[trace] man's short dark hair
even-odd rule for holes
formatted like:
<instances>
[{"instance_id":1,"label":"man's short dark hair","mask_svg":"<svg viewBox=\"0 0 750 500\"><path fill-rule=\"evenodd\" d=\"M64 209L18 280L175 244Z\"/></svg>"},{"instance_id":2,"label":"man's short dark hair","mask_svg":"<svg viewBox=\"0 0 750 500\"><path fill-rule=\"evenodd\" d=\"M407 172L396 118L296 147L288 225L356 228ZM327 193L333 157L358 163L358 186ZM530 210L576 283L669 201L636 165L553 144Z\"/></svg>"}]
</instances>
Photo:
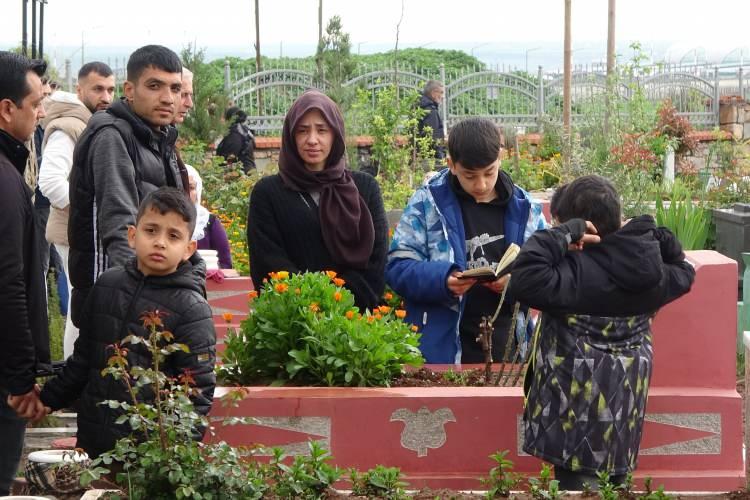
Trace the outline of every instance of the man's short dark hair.
<instances>
[{"instance_id":1,"label":"man's short dark hair","mask_svg":"<svg viewBox=\"0 0 750 500\"><path fill-rule=\"evenodd\" d=\"M30 71L36 73L41 79L44 75L47 68L46 62L42 60L33 60L22 55L4 51L0 51L0 100L5 99L10 99L16 106L20 107L24 99L28 96L31 91L27 81L27 73Z\"/></svg>"},{"instance_id":2,"label":"man's short dark hair","mask_svg":"<svg viewBox=\"0 0 750 500\"><path fill-rule=\"evenodd\" d=\"M105 78L113 75L112 69L106 64L102 62L97 61L93 61L83 65L80 69L78 73L78 79L79 81L87 76L93 72Z\"/></svg>"},{"instance_id":3,"label":"man's short dark hair","mask_svg":"<svg viewBox=\"0 0 750 500\"><path fill-rule=\"evenodd\" d=\"M127 80L134 83L137 82L144 70L151 67L170 73L182 73L182 65L179 58L176 53L166 47L158 45L147 45L140 48L133 52L129 58L127 66Z\"/></svg>"},{"instance_id":4,"label":"man's short dark hair","mask_svg":"<svg viewBox=\"0 0 750 500\"><path fill-rule=\"evenodd\" d=\"M550 209L553 216L560 222L565 222L574 218L578 218L590 221L594 224L599 235L603 237L616 231L621 227L622 218L620 197L614 185L604 177L596 175L587 175L578 178L562 188L559 195L553 196Z\"/></svg>"},{"instance_id":5,"label":"man's short dark hair","mask_svg":"<svg viewBox=\"0 0 750 500\"><path fill-rule=\"evenodd\" d=\"M187 238L191 238L196 224L196 207L184 192L174 187L162 187L146 195L140 205L136 219L136 225L148 210L154 209L163 215L173 212L181 216L184 221L188 224L189 233Z\"/></svg>"},{"instance_id":6,"label":"man's short dark hair","mask_svg":"<svg viewBox=\"0 0 750 500\"><path fill-rule=\"evenodd\" d=\"M470 118L460 122L451 129L448 142L449 155L454 164L459 162L462 167L469 169L480 169L488 166L498 160L501 146L501 138L500 131L494 123L484 118Z\"/></svg>"}]
</instances>

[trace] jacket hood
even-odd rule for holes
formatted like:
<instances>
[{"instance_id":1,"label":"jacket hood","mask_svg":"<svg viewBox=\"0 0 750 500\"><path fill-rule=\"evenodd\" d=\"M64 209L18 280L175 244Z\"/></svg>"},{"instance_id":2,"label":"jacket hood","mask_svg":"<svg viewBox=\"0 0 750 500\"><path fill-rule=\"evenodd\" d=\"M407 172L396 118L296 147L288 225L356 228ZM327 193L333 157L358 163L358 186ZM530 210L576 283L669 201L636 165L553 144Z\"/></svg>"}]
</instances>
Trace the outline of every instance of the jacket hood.
<instances>
[{"instance_id":1,"label":"jacket hood","mask_svg":"<svg viewBox=\"0 0 750 500\"><path fill-rule=\"evenodd\" d=\"M649 215L643 215L634 218L619 230L604 237L600 244L587 247L585 251L587 255L599 264L609 275L616 284L624 289L635 292L649 290L658 284L663 278L663 273L660 246L654 235L656 227L653 217Z\"/></svg>"},{"instance_id":2,"label":"jacket hood","mask_svg":"<svg viewBox=\"0 0 750 500\"><path fill-rule=\"evenodd\" d=\"M190 259L181 263L178 267L175 272L165 276L149 276L147 277L152 286L157 286L163 288L186 288L197 292L205 297L206 293L205 289L206 269L205 263L196 252ZM136 258L134 256L125 267L127 273L139 280L143 278L143 274L138 270Z\"/></svg>"},{"instance_id":3,"label":"jacket hood","mask_svg":"<svg viewBox=\"0 0 750 500\"><path fill-rule=\"evenodd\" d=\"M53 121L61 118L68 117L77 118L86 124L92 115L86 106L79 100L75 94L62 91L56 91L50 98L49 105L45 108L46 115L40 124L45 128Z\"/></svg>"},{"instance_id":4,"label":"jacket hood","mask_svg":"<svg viewBox=\"0 0 750 500\"><path fill-rule=\"evenodd\" d=\"M166 139L166 144L171 147L175 144L177 137L177 129L173 126L169 126L161 128L164 134L159 133L153 129L139 116L134 113L132 109L127 103L125 97L115 101L106 111L116 117L128 122L132 128L136 138L145 144L153 144L157 145Z\"/></svg>"},{"instance_id":5,"label":"jacket hood","mask_svg":"<svg viewBox=\"0 0 750 500\"><path fill-rule=\"evenodd\" d=\"M419 103L419 107L425 109L423 108L433 107L437 109L439 105L433 100L428 96L424 95L421 95Z\"/></svg>"}]
</instances>

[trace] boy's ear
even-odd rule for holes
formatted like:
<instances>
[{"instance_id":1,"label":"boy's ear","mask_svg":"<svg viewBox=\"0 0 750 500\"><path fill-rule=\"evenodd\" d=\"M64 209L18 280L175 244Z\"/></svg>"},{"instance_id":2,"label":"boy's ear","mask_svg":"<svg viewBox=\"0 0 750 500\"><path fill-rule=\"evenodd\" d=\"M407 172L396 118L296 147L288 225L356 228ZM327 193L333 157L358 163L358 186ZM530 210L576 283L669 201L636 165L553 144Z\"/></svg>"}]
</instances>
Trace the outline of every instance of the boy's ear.
<instances>
[{"instance_id":1,"label":"boy's ear","mask_svg":"<svg viewBox=\"0 0 750 500\"><path fill-rule=\"evenodd\" d=\"M196 251L197 247L197 241L191 239L191 240L187 246L186 249L185 253L182 260L185 261L189 259Z\"/></svg>"},{"instance_id":2,"label":"boy's ear","mask_svg":"<svg viewBox=\"0 0 750 500\"><path fill-rule=\"evenodd\" d=\"M136 227L132 225L128 225L127 231L128 241L129 246L131 249L135 249L135 241Z\"/></svg>"}]
</instances>

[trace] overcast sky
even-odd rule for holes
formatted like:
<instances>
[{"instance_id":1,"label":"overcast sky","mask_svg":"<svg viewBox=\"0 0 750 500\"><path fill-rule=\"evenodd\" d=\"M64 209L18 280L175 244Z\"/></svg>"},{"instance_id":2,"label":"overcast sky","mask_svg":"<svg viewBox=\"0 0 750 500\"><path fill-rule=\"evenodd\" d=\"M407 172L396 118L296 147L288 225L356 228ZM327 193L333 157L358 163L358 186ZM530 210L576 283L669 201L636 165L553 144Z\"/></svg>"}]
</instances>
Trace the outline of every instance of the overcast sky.
<instances>
[{"instance_id":1,"label":"overcast sky","mask_svg":"<svg viewBox=\"0 0 750 500\"><path fill-rule=\"evenodd\" d=\"M49 0L45 12L45 49L48 54L81 44L82 33L87 50L108 47L134 48L147 43L160 43L177 50L191 42L206 48L235 47L252 51L254 39L254 0L126 0L117 2L98 0ZM400 46L474 49L477 56L499 50L523 53L539 43L563 41L564 0L405 0L400 35ZM750 0L725 0L709 3L692 0L618 0L617 5L617 31L618 47L636 39L647 45L660 42L661 46L704 47L710 51L726 53L744 44L746 59L750 59L750 37L745 24L750 17ZM282 50L289 55L313 51L317 38L317 0L260 0L261 47L265 54L275 56ZM369 52L378 51L394 43L396 25L401 15L401 0L323 0L324 21L336 14L341 15L345 31L350 32L354 51ZM607 0L573 0L573 45L581 50L596 50L603 54L606 44L607 22ZM21 0L0 0L0 49L17 45L21 38ZM75 49L71 48L57 57L69 57Z\"/></svg>"}]
</instances>

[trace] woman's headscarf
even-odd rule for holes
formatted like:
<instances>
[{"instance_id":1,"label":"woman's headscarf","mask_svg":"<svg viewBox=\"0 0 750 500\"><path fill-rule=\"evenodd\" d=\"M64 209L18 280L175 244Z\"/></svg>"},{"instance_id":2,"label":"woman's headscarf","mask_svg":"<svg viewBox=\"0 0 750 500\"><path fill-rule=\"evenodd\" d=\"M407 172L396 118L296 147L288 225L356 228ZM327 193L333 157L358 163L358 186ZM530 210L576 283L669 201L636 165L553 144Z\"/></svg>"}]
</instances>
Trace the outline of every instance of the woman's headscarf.
<instances>
[{"instance_id":1,"label":"woman's headscarf","mask_svg":"<svg viewBox=\"0 0 750 500\"><path fill-rule=\"evenodd\" d=\"M374 246L374 228L371 214L360 194L346 165L344 135L344 120L336 104L320 91L310 90L299 97L287 112L283 127L281 149L279 159L279 173L283 182L288 188L302 192L320 192L319 210L323 240L335 262L359 269L366 268ZM294 132L299 122L306 113L314 109L318 110L331 128L335 137L323 171L312 171L307 168L297 149Z\"/></svg>"},{"instance_id":2,"label":"woman's headscarf","mask_svg":"<svg viewBox=\"0 0 750 500\"><path fill-rule=\"evenodd\" d=\"M197 214L196 219L196 223L193 235L192 240L199 241L205 237L205 230L209 221L210 213L206 208L201 205L202 187L202 180L197 170L193 166L185 164L188 173L188 177L192 177L196 183L196 201L195 205Z\"/></svg>"}]
</instances>

